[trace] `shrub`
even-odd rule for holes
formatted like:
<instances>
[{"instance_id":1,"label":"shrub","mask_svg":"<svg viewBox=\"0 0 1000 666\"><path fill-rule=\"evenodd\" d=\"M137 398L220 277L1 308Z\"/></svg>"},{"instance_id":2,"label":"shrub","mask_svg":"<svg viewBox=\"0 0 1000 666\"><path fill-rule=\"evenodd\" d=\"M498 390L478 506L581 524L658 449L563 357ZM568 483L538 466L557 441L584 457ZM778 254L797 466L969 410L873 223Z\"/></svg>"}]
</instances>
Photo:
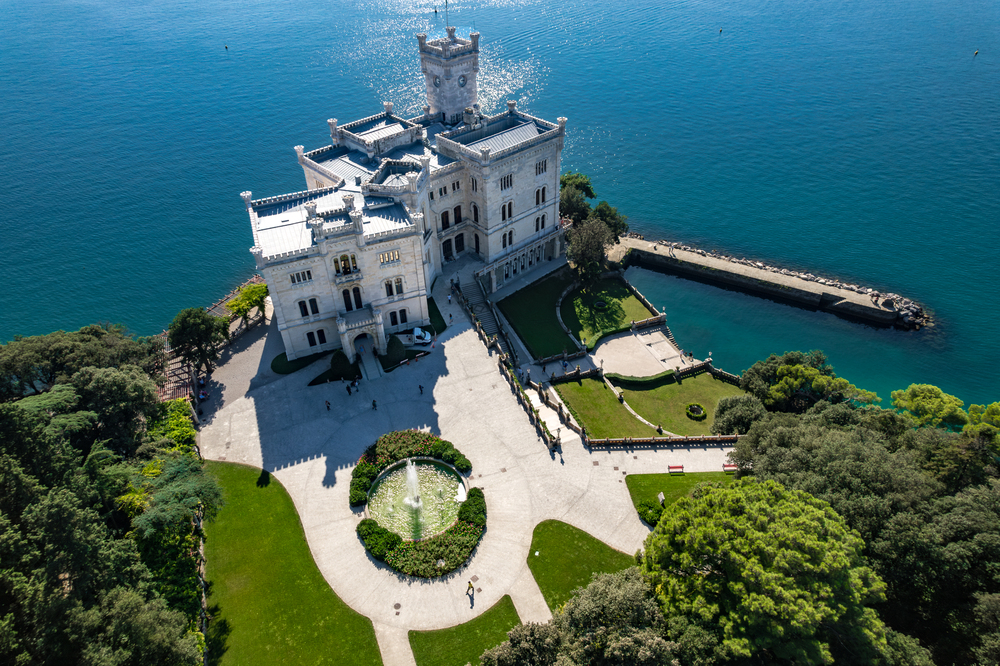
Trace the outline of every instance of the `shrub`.
<instances>
[{"instance_id":1,"label":"shrub","mask_svg":"<svg viewBox=\"0 0 1000 666\"><path fill-rule=\"evenodd\" d=\"M160 403L157 418L149 424L147 432L149 440L155 442L161 439L168 439L172 441L177 449L190 452L195 444L196 432L191 419L190 408L185 400L181 398Z\"/></svg>"},{"instance_id":2,"label":"shrub","mask_svg":"<svg viewBox=\"0 0 1000 666\"><path fill-rule=\"evenodd\" d=\"M477 487L471 489L468 494L466 500L462 505L458 514L458 519L480 527L486 526L486 505L483 490Z\"/></svg>"},{"instance_id":3,"label":"shrub","mask_svg":"<svg viewBox=\"0 0 1000 666\"><path fill-rule=\"evenodd\" d=\"M456 469L460 472L464 474L471 472L472 466L470 461L464 456L460 455L453 464Z\"/></svg>"},{"instance_id":4,"label":"shrub","mask_svg":"<svg viewBox=\"0 0 1000 666\"><path fill-rule=\"evenodd\" d=\"M686 415L690 418L697 421L701 421L707 419L707 412L703 406L697 403L692 403L686 406Z\"/></svg>"},{"instance_id":5,"label":"shrub","mask_svg":"<svg viewBox=\"0 0 1000 666\"><path fill-rule=\"evenodd\" d=\"M332 354L330 364L331 375L330 379L334 380L347 379L353 379L356 375L356 369L343 350L338 349Z\"/></svg>"},{"instance_id":6,"label":"shrub","mask_svg":"<svg viewBox=\"0 0 1000 666\"><path fill-rule=\"evenodd\" d=\"M377 560L384 561L391 552L402 544L402 537L382 527L374 519L363 519L358 525L356 529L366 548Z\"/></svg>"},{"instance_id":7,"label":"shrub","mask_svg":"<svg viewBox=\"0 0 1000 666\"><path fill-rule=\"evenodd\" d=\"M716 408L712 429L712 434L746 434L755 422L766 417L767 411L760 399L751 394L724 397L719 402Z\"/></svg>"},{"instance_id":8,"label":"shrub","mask_svg":"<svg viewBox=\"0 0 1000 666\"><path fill-rule=\"evenodd\" d=\"M405 574L429 578L443 575L452 571L463 565L468 559L477 545L483 533L484 528L460 520L444 533L420 542L404 542L387 555L385 562L397 571ZM438 566L439 561L443 561L443 565Z\"/></svg>"},{"instance_id":9,"label":"shrub","mask_svg":"<svg viewBox=\"0 0 1000 666\"><path fill-rule=\"evenodd\" d=\"M453 446L449 446L441 455L441 460L449 464L454 464L455 462L461 455Z\"/></svg>"},{"instance_id":10,"label":"shrub","mask_svg":"<svg viewBox=\"0 0 1000 666\"><path fill-rule=\"evenodd\" d=\"M351 507L364 506L367 502L368 496L366 492L352 488L349 494L349 503Z\"/></svg>"},{"instance_id":11,"label":"shrub","mask_svg":"<svg viewBox=\"0 0 1000 666\"><path fill-rule=\"evenodd\" d=\"M657 502L649 500L645 500L640 502L637 508L639 516L651 526L656 526L664 510L662 506Z\"/></svg>"},{"instance_id":12,"label":"shrub","mask_svg":"<svg viewBox=\"0 0 1000 666\"><path fill-rule=\"evenodd\" d=\"M386 367L392 367L399 364L406 359L406 348L397 335L392 335L388 341L384 354L383 365Z\"/></svg>"}]
</instances>

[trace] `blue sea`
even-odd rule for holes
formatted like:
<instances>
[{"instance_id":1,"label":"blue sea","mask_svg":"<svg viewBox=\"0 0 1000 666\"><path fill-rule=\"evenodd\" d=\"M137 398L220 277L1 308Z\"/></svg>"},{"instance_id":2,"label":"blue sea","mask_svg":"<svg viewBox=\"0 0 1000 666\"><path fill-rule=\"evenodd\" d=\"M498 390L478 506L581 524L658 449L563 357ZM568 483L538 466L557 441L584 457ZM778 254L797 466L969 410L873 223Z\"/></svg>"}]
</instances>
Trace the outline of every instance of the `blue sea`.
<instances>
[{"instance_id":1,"label":"blue sea","mask_svg":"<svg viewBox=\"0 0 1000 666\"><path fill-rule=\"evenodd\" d=\"M902 293L934 312L936 326L915 332L880 329L664 275L633 269L628 276L665 312L680 345L735 373L775 351L822 348L839 374L884 396L913 382L935 383L969 403L1000 400L997 234L1000 217L1000 6L995 0L770 0L718 1L595 0L458 2L448 4L450 24L482 33L480 101L491 112L511 98L536 116L570 118L562 168L590 173L598 195L627 215L634 230L648 237L675 240ZM153 3L130 0L0 0L0 340L104 321L122 322L139 334L158 333L182 307L207 305L252 274L250 227L239 193L246 189L261 197L305 188L292 146L318 147L328 142L327 117L347 121L379 112L383 100L416 114L423 98L414 33L443 34L445 6L429 1L175 0Z\"/></svg>"}]
</instances>

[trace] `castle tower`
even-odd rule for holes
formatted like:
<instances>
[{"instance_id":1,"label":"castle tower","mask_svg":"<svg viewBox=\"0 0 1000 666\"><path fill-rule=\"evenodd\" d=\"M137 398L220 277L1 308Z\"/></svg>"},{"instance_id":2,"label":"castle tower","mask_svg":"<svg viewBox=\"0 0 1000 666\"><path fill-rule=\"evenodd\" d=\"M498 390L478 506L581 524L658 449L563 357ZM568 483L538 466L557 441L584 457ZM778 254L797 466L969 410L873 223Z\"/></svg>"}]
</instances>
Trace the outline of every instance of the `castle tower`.
<instances>
[{"instance_id":1,"label":"castle tower","mask_svg":"<svg viewBox=\"0 0 1000 666\"><path fill-rule=\"evenodd\" d=\"M444 122L451 123L459 122L465 109L477 104L477 85L479 45L479 33L473 32L468 40L456 37L454 27L447 27L447 37L427 41L425 33L417 34L422 70L424 76L430 115L443 114Z\"/></svg>"}]
</instances>

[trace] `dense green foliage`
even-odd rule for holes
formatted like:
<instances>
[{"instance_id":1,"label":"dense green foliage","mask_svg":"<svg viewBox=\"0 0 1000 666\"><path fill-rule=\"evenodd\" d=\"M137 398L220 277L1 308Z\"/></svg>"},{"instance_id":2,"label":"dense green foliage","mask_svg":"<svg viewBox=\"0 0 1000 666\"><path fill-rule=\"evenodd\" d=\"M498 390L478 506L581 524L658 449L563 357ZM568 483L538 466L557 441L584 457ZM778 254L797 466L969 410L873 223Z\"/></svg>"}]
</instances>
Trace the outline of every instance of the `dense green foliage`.
<instances>
[{"instance_id":1,"label":"dense green foliage","mask_svg":"<svg viewBox=\"0 0 1000 666\"><path fill-rule=\"evenodd\" d=\"M168 337L171 348L176 351L197 370L203 368L210 373L213 363L219 358L219 347L229 336L229 323L226 318L213 316L202 308L189 308L177 313L168 330Z\"/></svg>"},{"instance_id":2,"label":"dense green foliage","mask_svg":"<svg viewBox=\"0 0 1000 666\"><path fill-rule=\"evenodd\" d=\"M911 384L907 389L894 391L891 394L894 407L909 414L916 419L917 424L921 426L942 427L955 429L960 428L969 422L969 418L962 408L964 403L956 397L945 393L938 387L927 384Z\"/></svg>"},{"instance_id":3,"label":"dense green foliage","mask_svg":"<svg viewBox=\"0 0 1000 666\"><path fill-rule=\"evenodd\" d=\"M209 462L205 466L221 486L226 506L206 528L205 550L211 620L207 634L210 666L270 666L274 664L324 666L380 666L382 662L372 622L346 605L331 588L319 570L308 545L294 503L278 479L261 469L233 463Z\"/></svg>"},{"instance_id":4,"label":"dense green foliage","mask_svg":"<svg viewBox=\"0 0 1000 666\"><path fill-rule=\"evenodd\" d=\"M640 321L654 316L639 299L629 290L626 282L619 279L599 279L585 288L572 291L563 301L561 307L561 315L565 324L574 335L591 350L603 336L631 329L631 321ZM602 307L597 307L597 303L603 303Z\"/></svg>"},{"instance_id":5,"label":"dense green foliage","mask_svg":"<svg viewBox=\"0 0 1000 666\"><path fill-rule=\"evenodd\" d=\"M549 608L554 612L570 599L574 590L587 584L595 573L612 573L632 566L635 562L632 556L616 550L578 528L556 520L547 520L537 524L533 532L531 545L527 560L529 567Z\"/></svg>"},{"instance_id":6,"label":"dense green foliage","mask_svg":"<svg viewBox=\"0 0 1000 666\"><path fill-rule=\"evenodd\" d=\"M746 434L754 422L766 417L767 411L760 399L752 394L742 394L722 398L717 405L714 419L711 430L713 434Z\"/></svg>"},{"instance_id":7,"label":"dense green foliage","mask_svg":"<svg viewBox=\"0 0 1000 666\"><path fill-rule=\"evenodd\" d=\"M464 521L477 526L484 527L486 524L486 507L485 498L482 488L475 487L468 491L467 498L460 508L458 515L458 520Z\"/></svg>"},{"instance_id":8,"label":"dense green foliage","mask_svg":"<svg viewBox=\"0 0 1000 666\"><path fill-rule=\"evenodd\" d=\"M450 572L463 565L469 558L481 539L485 527L474 525L460 520L443 533L421 541L405 541L386 555L385 561L394 569L405 574L428 578L440 576Z\"/></svg>"},{"instance_id":9,"label":"dense green foliage","mask_svg":"<svg viewBox=\"0 0 1000 666\"><path fill-rule=\"evenodd\" d=\"M756 363L743 373L740 386L743 390L756 396L770 410L801 413L820 400L834 403L849 402L856 404L870 404L879 402L880 398L875 394L852 385L845 379L836 377L832 367L826 363L826 357L821 351L812 351L807 354L795 351L779 356L773 354L767 359Z\"/></svg>"},{"instance_id":10,"label":"dense green foliage","mask_svg":"<svg viewBox=\"0 0 1000 666\"><path fill-rule=\"evenodd\" d=\"M591 211L590 206L586 199L585 195L578 188L571 186L561 188L559 210L560 216L571 219L575 224L583 222L590 215Z\"/></svg>"},{"instance_id":11,"label":"dense green foliage","mask_svg":"<svg viewBox=\"0 0 1000 666\"><path fill-rule=\"evenodd\" d=\"M712 482L724 484L732 483L734 477L732 473L718 472L687 472L689 473L628 474L625 480L632 502L641 518L654 527L664 509L680 498L688 495L701 483ZM665 497L661 506L658 497L661 492Z\"/></svg>"},{"instance_id":12,"label":"dense green foliage","mask_svg":"<svg viewBox=\"0 0 1000 666\"><path fill-rule=\"evenodd\" d=\"M385 560L388 554L402 543L402 537L395 533L382 527L374 519L366 518L359 522L356 528L357 533L372 556L381 561Z\"/></svg>"},{"instance_id":13,"label":"dense green foliage","mask_svg":"<svg viewBox=\"0 0 1000 666\"><path fill-rule=\"evenodd\" d=\"M268 296L268 286L264 283L255 283L241 287L236 296L224 305L234 316L241 318L244 326L246 326L251 312L256 309L262 316L265 308L265 303Z\"/></svg>"},{"instance_id":14,"label":"dense green foliage","mask_svg":"<svg viewBox=\"0 0 1000 666\"><path fill-rule=\"evenodd\" d=\"M580 222L575 223L567 234L569 245L567 251L567 258L572 264L580 281L585 284L591 284L601 276L606 251L614 242L614 236L610 229L600 220L592 216Z\"/></svg>"},{"instance_id":15,"label":"dense green foliage","mask_svg":"<svg viewBox=\"0 0 1000 666\"><path fill-rule=\"evenodd\" d=\"M383 366L387 368L394 367L406 359L406 348L398 336L392 335L387 342L385 353L379 356Z\"/></svg>"},{"instance_id":16,"label":"dense green foliage","mask_svg":"<svg viewBox=\"0 0 1000 666\"><path fill-rule=\"evenodd\" d=\"M591 583L585 588L575 590L573 598L557 611L550 623L521 625L508 632L508 640L483 654L480 662L485 666L519 666L529 664L533 666L609 666L613 665L658 666L675 663L673 653L679 646L664 639L664 618L641 572L633 566L619 572L595 574Z\"/></svg>"},{"instance_id":17,"label":"dense green foliage","mask_svg":"<svg viewBox=\"0 0 1000 666\"><path fill-rule=\"evenodd\" d=\"M888 651L883 624L869 604L882 599L884 586L861 557L862 542L827 504L801 491L789 490L775 482L747 479L725 487L704 486L673 504L647 540L643 566L668 617L681 616L711 636L717 660L749 659L757 654L792 663L873 663Z\"/></svg>"},{"instance_id":18,"label":"dense green foliage","mask_svg":"<svg viewBox=\"0 0 1000 666\"><path fill-rule=\"evenodd\" d=\"M664 508L658 501L652 500L643 500L636 507L639 515L646 523L652 526L656 525L662 515Z\"/></svg>"},{"instance_id":19,"label":"dense green foliage","mask_svg":"<svg viewBox=\"0 0 1000 666\"><path fill-rule=\"evenodd\" d=\"M409 640L417 666L452 666L466 664L477 666L480 662L480 656L484 651L501 643L506 639L508 631L517 626L520 620L510 596L506 594L492 607L477 617L465 623L445 629L430 631L409 631Z\"/></svg>"},{"instance_id":20,"label":"dense green foliage","mask_svg":"<svg viewBox=\"0 0 1000 666\"><path fill-rule=\"evenodd\" d=\"M567 172L560 175L560 187L561 191L571 187L577 189L585 198L594 199L596 195L589 177L582 173L574 172Z\"/></svg>"},{"instance_id":21,"label":"dense green foliage","mask_svg":"<svg viewBox=\"0 0 1000 666\"><path fill-rule=\"evenodd\" d=\"M703 421L707 418L708 414L705 408L701 405L697 403L691 403L685 406L685 412L688 418L697 421Z\"/></svg>"},{"instance_id":22,"label":"dense green foliage","mask_svg":"<svg viewBox=\"0 0 1000 666\"><path fill-rule=\"evenodd\" d=\"M626 217L618 213L617 209L604 201L599 202L595 208L591 209L587 199L594 199L596 195L589 177L581 173L568 172L561 175L560 180L560 216L570 218L576 225L588 219L598 220L607 227L611 234L613 243L618 243L621 236L629 231Z\"/></svg>"},{"instance_id":23,"label":"dense green foliage","mask_svg":"<svg viewBox=\"0 0 1000 666\"><path fill-rule=\"evenodd\" d=\"M8 397L29 394L14 404L0 405L0 621L0 663L193 664L199 660L201 636L196 627L201 611L197 553L201 519L212 516L221 502L216 486L204 476L200 459L192 452L194 441L189 408L183 402L160 405L156 400L154 371L162 364L162 342L128 338L120 327L91 326L73 334L63 333L19 339L0 348L0 358L17 367L18 377L34 377L22 385L11 379Z\"/></svg>"}]
</instances>

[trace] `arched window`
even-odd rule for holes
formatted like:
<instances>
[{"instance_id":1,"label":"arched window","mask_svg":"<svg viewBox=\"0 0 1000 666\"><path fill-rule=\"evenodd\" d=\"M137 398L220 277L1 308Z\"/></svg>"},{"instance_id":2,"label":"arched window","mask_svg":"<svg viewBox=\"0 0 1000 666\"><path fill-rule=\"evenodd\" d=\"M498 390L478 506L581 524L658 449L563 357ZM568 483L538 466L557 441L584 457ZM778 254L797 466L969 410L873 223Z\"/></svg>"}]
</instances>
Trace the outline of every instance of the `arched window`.
<instances>
[{"instance_id":1,"label":"arched window","mask_svg":"<svg viewBox=\"0 0 1000 666\"><path fill-rule=\"evenodd\" d=\"M507 208L505 204L501 206L501 220L504 221L507 219Z\"/></svg>"},{"instance_id":2,"label":"arched window","mask_svg":"<svg viewBox=\"0 0 1000 666\"><path fill-rule=\"evenodd\" d=\"M475 203L471 204L472 208L473 218L473 222L477 224L479 223L479 212L478 207Z\"/></svg>"},{"instance_id":3,"label":"arched window","mask_svg":"<svg viewBox=\"0 0 1000 666\"><path fill-rule=\"evenodd\" d=\"M350 258L345 254L340 256L340 261L342 273L346 275L351 273Z\"/></svg>"},{"instance_id":4,"label":"arched window","mask_svg":"<svg viewBox=\"0 0 1000 666\"><path fill-rule=\"evenodd\" d=\"M507 236L505 233L502 238L502 248L504 248L504 250L507 246Z\"/></svg>"},{"instance_id":5,"label":"arched window","mask_svg":"<svg viewBox=\"0 0 1000 666\"><path fill-rule=\"evenodd\" d=\"M320 328L317 332L317 334L318 340L320 344L326 344L327 340L326 339L325 330Z\"/></svg>"},{"instance_id":6,"label":"arched window","mask_svg":"<svg viewBox=\"0 0 1000 666\"><path fill-rule=\"evenodd\" d=\"M389 297L393 296L393 288L392 281L390 280L386 280L385 284L385 288L387 297Z\"/></svg>"},{"instance_id":7,"label":"arched window","mask_svg":"<svg viewBox=\"0 0 1000 666\"><path fill-rule=\"evenodd\" d=\"M402 278L395 278L395 291L396 295L402 295L403 291L403 282Z\"/></svg>"},{"instance_id":8,"label":"arched window","mask_svg":"<svg viewBox=\"0 0 1000 666\"><path fill-rule=\"evenodd\" d=\"M315 315L319 314L319 311L317 299L312 298L309 299L309 303L311 314Z\"/></svg>"},{"instance_id":9,"label":"arched window","mask_svg":"<svg viewBox=\"0 0 1000 666\"><path fill-rule=\"evenodd\" d=\"M535 193L535 200L536 200L535 204L536 206L540 204L541 202L541 190L537 189Z\"/></svg>"},{"instance_id":10,"label":"arched window","mask_svg":"<svg viewBox=\"0 0 1000 666\"><path fill-rule=\"evenodd\" d=\"M454 207L454 223L457 225L461 223L462 219L462 214L461 205Z\"/></svg>"},{"instance_id":11,"label":"arched window","mask_svg":"<svg viewBox=\"0 0 1000 666\"><path fill-rule=\"evenodd\" d=\"M507 217L509 218L513 217L513 202L509 202L507 205L508 208L507 213Z\"/></svg>"},{"instance_id":12,"label":"arched window","mask_svg":"<svg viewBox=\"0 0 1000 666\"><path fill-rule=\"evenodd\" d=\"M442 212L440 217L441 223L441 230L446 230L450 227L449 215L449 211Z\"/></svg>"},{"instance_id":13,"label":"arched window","mask_svg":"<svg viewBox=\"0 0 1000 666\"><path fill-rule=\"evenodd\" d=\"M352 306L351 295L350 293L346 288L342 293L343 298L346 310L346 311L350 312L353 308Z\"/></svg>"},{"instance_id":14,"label":"arched window","mask_svg":"<svg viewBox=\"0 0 1000 666\"><path fill-rule=\"evenodd\" d=\"M310 347L312 347L316 346L316 338L313 332L312 333L311 331L306 333L308 343Z\"/></svg>"},{"instance_id":15,"label":"arched window","mask_svg":"<svg viewBox=\"0 0 1000 666\"><path fill-rule=\"evenodd\" d=\"M407 317L407 313L406 309L403 309L399 311L399 313L400 323L403 324L407 323L408 319Z\"/></svg>"},{"instance_id":16,"label":"arched window","mask_svg":"<svg viewBox=\"0 0 1000 666\"><path fill-rule=\"evenodd\" d=\"M543 229L545 228L546 216L544 213L541 217L541 229Z\"/></svg>"},{"instance_id":17,"label":"arched window","mask_svg":"<svg viewBox=\"0 0 1000 666\"><path fill-rule=\"evenodd\" d=\"M333 261L334 268L336 276L337 275L341 275L341 267L340 260L336 257Z\"/></svg>"},{"instance_id":18,"label":"arched window","mask_svg":"<svg viewBox=\"0 0 1000 666\"><path fill-rule=\"evenodd\" d=\"M396 311L392 311L389 313L390 317L390 325L393 326L397 326L398 324L398 320L397 313Z\"/></svg>"},{"instance_id":19,"label":"arched window","mask_svg":"<svg viewBox=\"0 0 1000 666\"><path fill-rule=\"evenodd\" d=\"M356 255L352 254L351 254L350 258L351 262L352 271L357 272L358 270L356 259Z\"/></svg>"},{"instance_id":20,"label":"arched window","mask_svg":"<svg viewBox=\"0 0 1000 666\"><path fill-rule=\"evenodd\" d=\"M536 217L535 222L535 230L536 232L539 231L540 227L540 218L538 217Z\"/></svg>"},{"instance_id":21,"label":"arched window","mask_svg":"<svg viewBox=\"0 0 1000 666\"><path fill-rule=\"evenodd\" d=\"M308 317L309 314L307 306L305 301L297 301L300 312L301 317Z\"/></svg>"},{"instance_id":22,"label":"arched window","mask_svg":"<svg viewBox=\"0 0 1000 666\"><path fill-rule=\"evenodd\" d=\"M546 198L546 187L542 186L544 187L541 190L541 202L545 204Z\"/></svg>"},{"instance_id":23,"label":"arched window","mask_svg":"<svg viewBox=\"0 0 1000 666\"><path fill-rule=\"evenodd\" d=\"M508 245L512 246L513 244L513 230L512 230L508 232Z\"/></svg>"},{"instance_id":24,"label":"arched window","mask_svg":"<svg viewBox=\"0 0 1000 666\"><path fill-rule=\"evenodd\" d=\"M363 305L362 304L361 293L359 287L354 287L353 292L354 300L356 309L361 309Z\"/></svg>"}]
</instances>

